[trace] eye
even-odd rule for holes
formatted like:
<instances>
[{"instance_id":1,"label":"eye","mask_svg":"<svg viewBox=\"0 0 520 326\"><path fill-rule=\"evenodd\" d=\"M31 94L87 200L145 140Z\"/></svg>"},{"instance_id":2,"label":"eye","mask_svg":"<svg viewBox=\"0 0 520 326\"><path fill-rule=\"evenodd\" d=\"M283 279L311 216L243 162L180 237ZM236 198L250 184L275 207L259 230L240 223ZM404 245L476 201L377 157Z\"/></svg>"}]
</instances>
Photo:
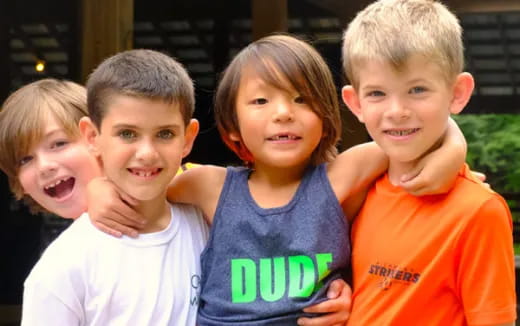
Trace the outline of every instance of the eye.
<instances>
[{"instance_id":1,"label":"eye","mask_svg":"<svg viewBox=\"0 0 520 326\"><path fill-rule=\"evenodd\" d=\"M294 98L294 102L298 104L303 104L307 103L306 99L302 96L298 96Z\"/></svg>"},{"instance_id":2,"label":"eye","mask_svg":"<svg viewBox=\"0 0 520 326\"><path fill-rule=\"evenodd\" d=\"M252 99L251 103L257 105L263 105L268 103L267 99L263 98L257 98L253 100Z\"/></svg>"},{"instance_id":3,"label":"eye","mask_svg":"<svg viewBox=\"0 0 520 326\"><path fill-rule=\"evenodd\" d=\"M124 130L120 130L117 135L120 138L126 140L130 140L137 137L136 133L134 131L127 129L122 129Z\"/></svg>"},{"instance_id":4,"label":"eye","mask_svg":"<svg viewBox=\"0 0 520 326\"><path fill-rule=\"evenodd\" d=\"M170 130L160 130L157 135L158 138L163 139L165 140L170 139L174 137L174 133Z\"/></svg>"},{"instance_id":5,"label":"eye","mask_svg":"<svg viewBox=\"0 0 520 326\"><path fill-rule=\"evenodd\" d=\"M366 93L366 96L369 97L380 97L385 96L385 93L381 91L377 90L372 90L374 91L370 91Z\"/></svg>"},{"instance_id":6,"label":"eye","mask_svg":"<svg viewBox=\"0 0 520 326\"><path fill-rule=\"evenodd\" d=\"M30 156L29 155L22 157L18 162L18 164L20 167L25 165L29 163L33 158L33 156Z\"/></svg>"},{"instance_id":7,"label":"eye","mask_svg":"<svg viewBox=\"0 0 520 326\"><path fill-rule=\"evenodd\" d=\"M69 145L69 141L67 140L56 140L58 141L54 141L51 145L51 149L59 148L67 145L68 143Z\"/></svg>"},{"instance_id":8,"label":"eye","mask_svg":"<svg viewBox=\"0 0 520 326\"><path fill-rule=\"evenodd\" d=\"M414 94L418 94L426 92L427 89L424 87L420 86L416 86L416 87L411 88L409 92L409 93Z\"/></svg>"}]
</instances>

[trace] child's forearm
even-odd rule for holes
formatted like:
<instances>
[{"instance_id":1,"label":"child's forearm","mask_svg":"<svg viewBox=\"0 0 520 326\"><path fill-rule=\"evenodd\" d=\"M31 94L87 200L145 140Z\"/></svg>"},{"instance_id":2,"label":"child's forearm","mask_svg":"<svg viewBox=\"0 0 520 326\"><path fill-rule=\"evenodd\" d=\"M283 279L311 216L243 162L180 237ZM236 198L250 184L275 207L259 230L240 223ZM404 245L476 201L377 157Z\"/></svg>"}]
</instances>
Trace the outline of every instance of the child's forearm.
<instances>
[{"instance_id":1,"label":"child's forearm","mask_svg":"<svg viewBox=\"0 0 520 326\"><path fill-rule=\"evenodd\" d=\"M448 151L452 150L458 166L460 167L465 161L467 153L467 145L466 140L461 130L454 120L450 117L448 121L448 127L443 142L443 146L439 149L442 151L443 149Z\"/></svg>"},{"instance_id":2,"label":"child's forearm","mask_svg":"<svg viewBox=\"0 0 520 326\"><path fill-rule=\"evenodd\" d=\"M357 191L365 188L369 185L388 169L388 163L389 165L388 157L380 147L374 142L368 142L352 147L353 155L351 155L351 165L356 172L356 178L353 190Z\"/></svg>"},{"instance_id":3,"label":"child's forearm","mask_svg":"<svg viewBox=\"0 0 520 326\"><path fill-rule=\"evenodd\" d=\"M328 171L329 179L336 194L339 201L342 202L357 192L366 188L378 177L388 169L388 157L375 142L370 142L354 146L343 152L329 165Z\"/></svg>"}]
</instances>

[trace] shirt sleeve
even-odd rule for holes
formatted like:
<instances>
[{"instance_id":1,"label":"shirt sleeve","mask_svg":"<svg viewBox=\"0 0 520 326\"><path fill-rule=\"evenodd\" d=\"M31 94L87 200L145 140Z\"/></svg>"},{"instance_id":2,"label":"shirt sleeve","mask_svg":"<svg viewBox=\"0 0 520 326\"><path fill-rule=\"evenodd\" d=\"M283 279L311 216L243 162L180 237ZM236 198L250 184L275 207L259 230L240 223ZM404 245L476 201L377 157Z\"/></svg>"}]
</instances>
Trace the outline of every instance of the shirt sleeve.
<instances>
[{"instance_id":1,"label":"shirt sleeve","mask_svg":"<svg viewBox=\"0 0 520 326\"><path fill-rule=\"evenodd\" d=\"M81 325L81 320L79 315L68 305L46 288L37 284L30 283L25 285L23 297L22 318L22 326L50 325L57 326L72 326Z\"/></svg>"},{"instance_id":2,"label":"shirt sleeve","mask_svg":"<svg viewBox=\"0 0 520 326\"><path fill-rule=\"evenodd\" d=\"M457 280L460 297L469 325L497 324L514 321L516 316L515 271L511 214L507 205L503 198L494 194L490 199L484 202L468 222L467 226L460 236L457 256Z\"/></svg>"}]
</instances>

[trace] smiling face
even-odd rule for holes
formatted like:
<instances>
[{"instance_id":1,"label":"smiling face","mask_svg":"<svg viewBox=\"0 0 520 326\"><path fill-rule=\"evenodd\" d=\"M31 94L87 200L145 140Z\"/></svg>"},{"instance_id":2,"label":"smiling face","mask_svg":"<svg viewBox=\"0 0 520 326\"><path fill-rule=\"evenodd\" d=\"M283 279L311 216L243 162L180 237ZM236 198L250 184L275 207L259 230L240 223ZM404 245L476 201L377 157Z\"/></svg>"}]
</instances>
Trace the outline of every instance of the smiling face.
<instances>
[{"instance_id":1,"label":"smiling face","mask_svg":"<svg viewBox=\"0 0 520 326\"><path fill-rule=\"evenodd\" d=\"M180 110L175 103L170 104L163 101L120 95L116 95L111 99L99 131L90 123L85 133L82 126L86 123L82 120L80 126L84 135L88 135L89 142L95 149L102 161L105 175L117 186L129 195L141 201L159 200L164 201L167 187L180 166L182 158L189 153L194 136L192 132L194 121L189 124L187 133Z\"/></svg>"},{"instance_id":2,"label":"smiling face","mask_svg":"<svg viewBox=\"0 0 520 326\"><path fill-rule=\"evenodd\" d=\"M21 159L18 178L25 194L31 197L40 205L47 210L60 216L68 218L76 218L86 211L87 204L86 197L86 186L92 178L100 175L99 165L94 157L88 152L87 148L80 140L70 136L51 114L47 119L42 140L33 146L29 152Z\"/></svg>"},{"instance_id":3,"label":"smiling face","mask_svg":"<svg viewBox=\"0 0 520 326\"><path fill-rule=\"evenodd\" d=\"M354 103L346 92L353 92L353 89L343 91L344 100L358 117L360 121L364 123L370 135L386 153L390 159L391 163L414 164L420 157L429 152L440 142L446 130L450 113L458 113L459 108L454 100L457 79L453 83L448 83L440 68L434 63L421 56L415 55L408 59L406 66L398 71L386 62L372 60L362 65L358 70L359 86L354 95Z\"/></svg>"},{"instance_id":4,"label":"smiling face","mask_svg":"<svg viewBox=\"0 0 520 326\"><path fill-rule=\"evenodd\" d=\"M255 166L263 165L283 168L307 165L313 152L318 145L322 137L323 129L322 121L312 109L309 103L295 90L291 87L287 87L288 91L281 90L267 83L251 68L246 68L242 74L236 100L236 111L241 134L231 133L229 138L235 141L242 140L254 158Z\"/></svg>"}]
</instances>

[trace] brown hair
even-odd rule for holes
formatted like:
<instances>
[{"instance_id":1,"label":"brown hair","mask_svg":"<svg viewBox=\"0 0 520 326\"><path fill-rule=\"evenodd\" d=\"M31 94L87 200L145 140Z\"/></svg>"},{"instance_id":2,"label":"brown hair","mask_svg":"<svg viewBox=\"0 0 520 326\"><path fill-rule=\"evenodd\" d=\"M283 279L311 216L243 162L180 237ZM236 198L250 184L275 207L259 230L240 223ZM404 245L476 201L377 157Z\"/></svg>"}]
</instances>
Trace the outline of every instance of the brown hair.
<instances>
[{"instance_id":1,"label":"brown hair","mask_svg":"<svg viewBox=\"0 0 520 326\"><path fill-rule=\"evenodd\" d=\"M431 0L379 0L368 6L357 14L344 33L342 52L344 70L351 83L357 88L359 83L356 72L368 60L382 60L391 64L397 69L402 68L410 56L416 54L422 55L436 63L445 74L446 81L451 82L455 76L462 72L464 65L462 34L462 29L456 16L447 9L442 3Z\"/></svg>"},{"instance_id":2,"label":"brown hair","mask_svg":"<svg viewBox=\"0 0 520 326\"><path fill-rule=\"evenodd\" d=\"M88 107L90 119L99 128L104 117L111 97L115 95L120 95L140 97L172 103L178 103L186 126L189 122L194 112L195 100L193 83L187 72L181 64L166 54L151 50L136 49L119 53L103 61L92 73L87 81Z\"/></svg>"},{"instance_id":3,"label":"brown hair","mask_svg":"<svg viewBox=\"0 0 520 326\"><path fill-rule=\"evenodd\" d=\"M230 132L240 133L236 111L236 101L242 73L246 67L252 67L264 81L282 90L287 90L291 87L297 91L310 103L313 110L323 122L323 134L321 142L312 154L311 163L315 165L333 159L337 153L336 145L340 137L341 125L337 92L330 70L320 54L310 45L303 41L289 35L273 35L255 41L239 52L234 58L224 72L218 86L215 96L215 118L218 129L225 144L239 156L244 162L251 163L255 160L242 141L238 142L232 141L229 137ZM288 80L289 86L284 80Z\"/></svg>"},{"instance_id":4,"label":"brown hair","mask_svg":"<svg viewBox=\"0 0 520 326\"><path fill-rule=\"evenodd\" d=\"M3 104L0 113L0 169L6 173L12 191L17 199L24 197L23 189L18 179L20 160L42 139L49 116L53 116L69 136L74 139L79 139L78 123L80 118L87 115L86 102L86 89L82 86L70 81L51 79L42 79L22 87L9 96Z\"/></svg>"}]
</instances>

